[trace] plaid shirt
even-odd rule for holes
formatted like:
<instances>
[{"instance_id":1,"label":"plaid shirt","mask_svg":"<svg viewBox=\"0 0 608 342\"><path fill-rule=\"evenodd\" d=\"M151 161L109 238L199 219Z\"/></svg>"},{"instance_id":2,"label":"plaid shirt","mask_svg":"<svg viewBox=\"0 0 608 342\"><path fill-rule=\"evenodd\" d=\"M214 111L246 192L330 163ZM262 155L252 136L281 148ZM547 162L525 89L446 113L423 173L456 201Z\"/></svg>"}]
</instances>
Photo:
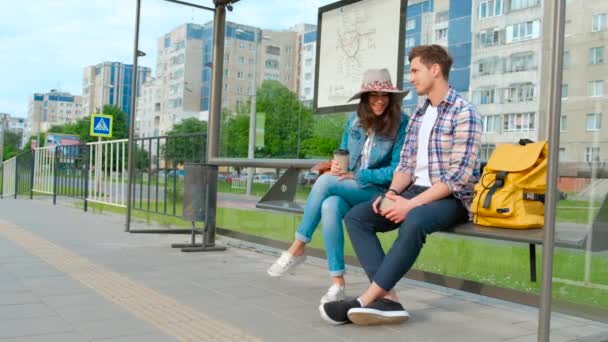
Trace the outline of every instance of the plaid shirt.
<instances>
[{"instance_id":1,"label":"plaid shirt","mask_svg":"<svg viewBox=\"0 0 608 342\"><path fill-rule=\"evenodd\" d=\"M472 198L474 185L477 180L475 174L478 153L480 149L480 143L482 127L482 121L474 106L458 94L451 86L447 95L437 107L438 115L431 132L428 148L428 164L431 183L441 182L447 185L454 196L462 201L468 209ZM423 105L418 108L411 118L406 133L404 145L401 152L399 165L395 171L407 174L415 180L415 174L418 143L418 134L426 109L431 104L428 98Z\"/></svg>"}]
</instances>

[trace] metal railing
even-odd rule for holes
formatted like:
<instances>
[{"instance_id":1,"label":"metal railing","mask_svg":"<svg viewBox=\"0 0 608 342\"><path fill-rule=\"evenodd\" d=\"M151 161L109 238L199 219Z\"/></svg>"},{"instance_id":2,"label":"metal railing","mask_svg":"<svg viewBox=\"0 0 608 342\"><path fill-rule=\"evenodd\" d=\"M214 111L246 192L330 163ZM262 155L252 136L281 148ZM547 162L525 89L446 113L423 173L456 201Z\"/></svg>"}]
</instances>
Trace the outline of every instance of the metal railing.
<instances>
[{"instance_id":1,"label":"metal railing","mask_svg":"<svg viewBox=\"0 0 608 342\"><path fill-rule=\"evenodd\" d=\"M34 192L49 194L53 195L54 191L55 151L55 146L51 146L49 147L42 147L34 149L34 178L32 190Z\"/></svg>"},{"instance_id":2,"label":"metal railing","mask_svg":"<svg viewBox=\"0 0 608 342\"><path fill-rule=\"evenodd\" d=\"M89 145L66 145L56 147L55 156L55 188L54 195L83 199L87 197L88 186L89 158Z\"/></svg>"},{"instance_id":3,"label":"metal railing","mask_svg":"<svg viewBox=\"0 0 608 342\"><path fill-rule=\"evenodd\" d=\"M135 140L135 155L133 189L132 209L142 211L172 216L181 216L182 196L184 187L183 178L184 174L183 167L184 163L206 163L206 133L189 134L141 138Z\"/></svg>"},{"instance_id":4,"label":"metal railing","mask_svg":"<svg viewBox=\"0 0 608 342\"><path fill-rule=\"evenodd\" d=\"M89 160L88 163L88 182L87 201L90 202L106 204L121 207L126 207L127 185L127 139L116 140L87 143Z\"/></svg>"},{"instance_id":5,"label":"metal railing","mask_svg":"<svg viewBox=\"0 0 608 342\"><path fill-rule=\"evenodd\" d=\"M2 163L2 186L1 193L2 197L15 195L16 187L16 157L12 157Z\"/></svg>"}]
</instances>

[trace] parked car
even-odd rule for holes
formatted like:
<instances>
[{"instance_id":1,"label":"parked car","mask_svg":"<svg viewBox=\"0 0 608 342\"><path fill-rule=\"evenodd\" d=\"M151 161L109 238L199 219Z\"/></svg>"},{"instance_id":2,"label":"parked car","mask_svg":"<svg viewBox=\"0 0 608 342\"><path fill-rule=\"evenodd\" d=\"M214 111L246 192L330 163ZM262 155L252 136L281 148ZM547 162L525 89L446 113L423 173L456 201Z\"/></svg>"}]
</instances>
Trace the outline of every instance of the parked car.
<instances>
[{"instance_id":1,"label":"parked car","mask_svg":"<svg viewBox=\"0 0 608 342\"><path fill-rule=\"evenodd\" d=\"M298 178L300 186L301 185L313 185L318 177L318 172L304 171L299 174L299 178Z\"/></svg>"}]
</instances>

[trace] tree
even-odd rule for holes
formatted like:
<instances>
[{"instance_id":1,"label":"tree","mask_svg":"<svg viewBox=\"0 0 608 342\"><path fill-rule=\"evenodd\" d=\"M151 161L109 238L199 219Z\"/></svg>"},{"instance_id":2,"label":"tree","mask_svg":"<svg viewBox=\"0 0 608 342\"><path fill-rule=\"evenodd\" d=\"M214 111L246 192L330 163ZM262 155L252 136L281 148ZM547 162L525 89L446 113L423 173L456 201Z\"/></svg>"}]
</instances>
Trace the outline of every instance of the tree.
<instances>
[{"instance_id":1,"label":"tree","mask_svg":"<svg viewBox=\"0 0 608 342\"><path fill-rule=\"evenodd\" d=\"M305 153L301 143L312 136L312 130L313 122L311 109L307 108L298 100L297 96L286 87L279 82L274 80L265 80L257 91L257 102L256 111L266 113L264 133L264 138L265 146L256 155L267 158L305 158Z\"/></svg>"},{"instance_id":2,"label":"tree","mask_svg":"<svg viewBox=\"0 0 608 342\"><path fill-rule=\"evenodd\" d=\"M348 117L349 113L341 113L314 117L314 128L312 137L302 142L303 148L308 157L316 157L323 158L332 156L333 150L338 148L340 144Z\"/></svg>"},{"instance_id":3,"label":"tree","mask_svg":"<svg viewBox=\"0 0 608 342\"><path fill-rule=\"evenodd\" d=\"M3 137L3 156L0 156L0 160L6 160L11 158L17 155L19 151L19 147L22 136L21 134L10 131L5 131ZM0 139L2 136L0 134Z\"/></svg>"},{"instance_id":4,"label":"tree","mask_svg":"<svg viewBox=\"0 0 608 342\"><path fill-rule=\"evenodd\" d=\"M195 118L188 118L175 125L167 134L169 137L163 147L163 154L165 159L169 159L175 162L182 163L186 161L197 161L202 162L206 161L207 122L199 120Z\"/></svg>"}]
</instances>

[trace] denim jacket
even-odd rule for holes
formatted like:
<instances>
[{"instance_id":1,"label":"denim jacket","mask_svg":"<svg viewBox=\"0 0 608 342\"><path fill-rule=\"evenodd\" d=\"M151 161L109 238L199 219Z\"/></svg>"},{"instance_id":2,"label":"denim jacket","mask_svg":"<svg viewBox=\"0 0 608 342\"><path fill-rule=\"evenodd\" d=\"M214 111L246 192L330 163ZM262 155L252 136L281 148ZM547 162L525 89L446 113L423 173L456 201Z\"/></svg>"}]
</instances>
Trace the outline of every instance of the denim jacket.
<instances>
[{"instance_id":1,"label":"denim jacket","mask_svg":"<svg viewBox=\"0 0 608 342\"><path fill-rule=\"evenodd\" d=\"M376 135L371 149L367 169L359 169L354 171L355 179L360 186L365 187L373 185L385 188L389 186L392 180L393 173L399 162L400 154L404 141L405 132L408 122L408 117L401 113L401 121L395 137L391 138ZM349 117L340 147L349 151L349 171L352 171L359 161L364 144L367 137L367 134L359 124L359 119L355 111Z\"/></svg>"}]
</instances>

